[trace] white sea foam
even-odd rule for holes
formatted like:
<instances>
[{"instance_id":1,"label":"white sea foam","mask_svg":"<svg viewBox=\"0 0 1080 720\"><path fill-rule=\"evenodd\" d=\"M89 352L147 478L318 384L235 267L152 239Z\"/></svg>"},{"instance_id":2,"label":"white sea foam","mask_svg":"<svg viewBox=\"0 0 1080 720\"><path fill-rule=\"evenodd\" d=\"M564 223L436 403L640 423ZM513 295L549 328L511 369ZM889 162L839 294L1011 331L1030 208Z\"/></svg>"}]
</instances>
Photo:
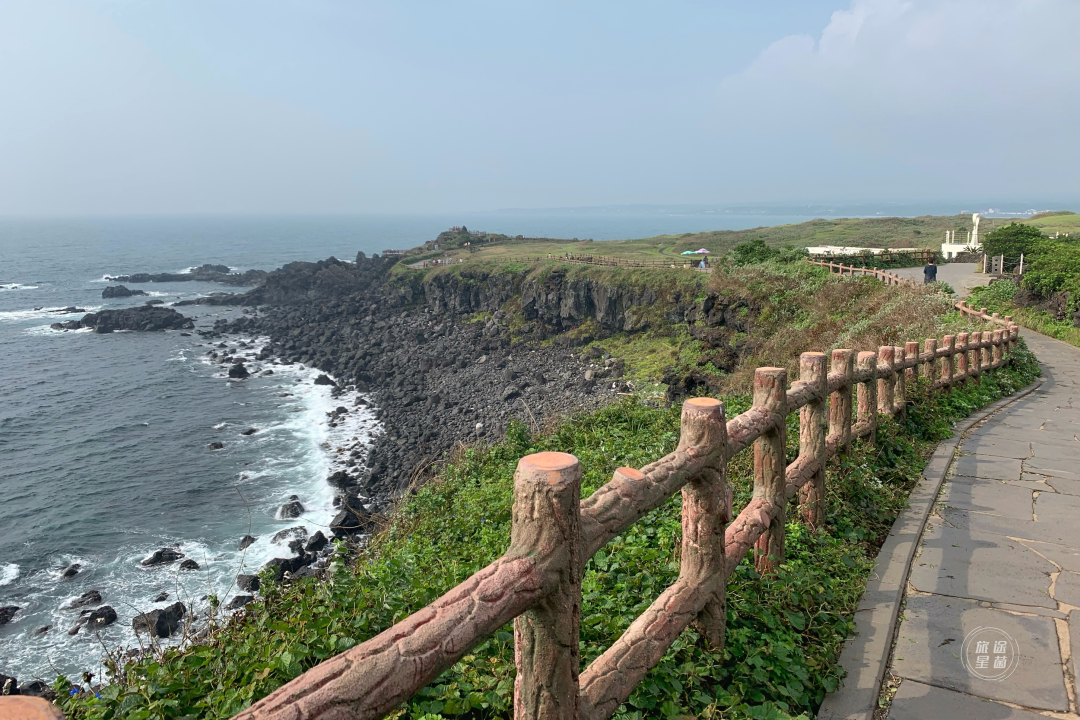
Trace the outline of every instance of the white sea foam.
<instances>
[{"instance_id":1,"label":"white sea foam","mask_svg":"<svg viewBox=\"0 0 1080 720\"><path fill-rule=\"evenodd\" d=\"M18 565L14 563L4 563L0 565L0 586L8 585L20 576L20 569Z\"/></svg>"},{"instance_id":2,"label":"white sea foam","mask_svg":"<svg viewBox=\"0 0 1080 720\"><path fill-rule=\"evenodd\" d=\"M37 289L41 286L35 285L25 285L18 283L0 283L0 292L9 291L30 290Z\"/></svg>"},{"instance_id":3,"label":"white sea foam","mask_svg":"<svg viewBox=\"0 0 1080 720\"><path fill-rule=\"evenodd\" d=\"M0 322L20 322L45 318L49 318L55 321L66 321L90 312L96 312L102 306L90 306L92 307L79 308L79 312L69 313L60 312L65 307L42 307L38 309L31 309L0 312Z\"/></svg>"},{"instance_id":4,"label":"white sea foam","mask_svg":"<svg viewBox=\"0 0 1080 720\"><path fill-rule=\"evenodd\" d=\"M60 330L54 329L49 325L42 325L28 328L22 331L22 334L36 336L55 336L57 337L72 333L92 333L94 328L81 328L74 330Z\"/></svg>"}]
</instances>

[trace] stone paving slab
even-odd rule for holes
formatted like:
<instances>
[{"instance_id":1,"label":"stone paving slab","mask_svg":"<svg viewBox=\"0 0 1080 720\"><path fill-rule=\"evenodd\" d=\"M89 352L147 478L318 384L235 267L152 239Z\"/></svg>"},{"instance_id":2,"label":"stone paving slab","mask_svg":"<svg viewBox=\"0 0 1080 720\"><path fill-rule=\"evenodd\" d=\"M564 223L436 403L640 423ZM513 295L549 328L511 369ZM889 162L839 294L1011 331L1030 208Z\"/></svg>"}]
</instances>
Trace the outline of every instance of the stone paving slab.
<instances>
[{"instance_id":1,"label":"stone paving slab","mask_svg":"<svg viewBox=\"0 0 1080 720\"><path fill-rule=\"evenodd\" d=\"M1027 540L1021 541L1034 551L1056 565L1063 570L1080 573L1080 548L1063 545Z\"/></svg>"},{"instance_id":2,"label":"stone paving slab","mask_svg":"<svg viewBox=\"0 0 1080 720\"><path fill-rule=\"evenodd\" d=\"M1054 585L1054 596L1056 600L1074 607L1080 607L1080 574L1072 572L1062 571L1058 577Z\"/></svg>"},{"instance_id":3,"label":"stone paving slab","mask_svg":"<svg viewBox=\"0 0 1080 720\"><path fill-rule=\"evenodd\" d=\"M981 606L977 601L933 595L909 595L902 625L898 634L891 671L900 677L991 699L1014 703L1031 708L1063 712L1069 708L1054 620L1050 618L1015 614ZM1019 657L1015 672L1005 680L997 682L984 680L969 673L960 659L960 649L964 639L970 631L986 627L998 628L1013 638L1019 647Z\"/></svg>"},{"instance_id":4,"label":"stone paving slab","mask_svg":"<svg viewBox=\"0 0 1080 720\"><path fill-rule=\"evenodd\" d=\"M955 478L947 483L941 494L939 501L951 508L1006 516L1012 518L1029 521L1033 519L1033 494L1031 490L1004 482L983 480L974 482L966 481L962 478Z\"/></svg>"},{"instance_id":5,"label":"stone paving slab","mask_svg":"<svg viewBox=\"0 0 1080 720\"><path fill-rule=\"evenodd\" d=\"M973 531L1072 546L1080 548L1080 522L1073 522L1066 526L1050 521L1044 516L1039 522L980 512L970 512L966 510L947 507L941 512L945 519L952 526Z\"/></svg>"},{"instance_id":6,"label":"stone paving slab","mask_svg":"<svg viewBox=\"0 0 1080 720\"><path fill-rule=\"evenodd\" d=\"M997 456L991 456L971 453L969 449L965 446L965 454L956 458L953 464L953 474L959 476L967 476L985 479L1016 480L1020 479L1023 471L1023 461L1019 459L1008 459Z\"/></svg>"},{"instance_id":7,"label":"stone paving slab","mask_svg":"<svg viewBox=\"0 0 1080 720\"><path fill-rule=\"evenodd\" d=\"M938 523L924 531L921 553L911 569L909 584L920 592L989 601L1056 609L1057 603L1050 597L1051 573L1057 572L1057 567L1017 541L1002 536L965 531Z\"/></svg>"},{"instance_id":8,"label":"stone paving slab","mask_svg":"<svg viewBox=\"0 0 1080 720\"><path fill-rule=\"evenodd\" d=\"M1045 720L1045 716L1029 711L1014 708L982 698L956 692L908 680L903 682L895 696L888 716L889 720L934 720L938 719L961 720Z\"/></svg>"}]
</instances>

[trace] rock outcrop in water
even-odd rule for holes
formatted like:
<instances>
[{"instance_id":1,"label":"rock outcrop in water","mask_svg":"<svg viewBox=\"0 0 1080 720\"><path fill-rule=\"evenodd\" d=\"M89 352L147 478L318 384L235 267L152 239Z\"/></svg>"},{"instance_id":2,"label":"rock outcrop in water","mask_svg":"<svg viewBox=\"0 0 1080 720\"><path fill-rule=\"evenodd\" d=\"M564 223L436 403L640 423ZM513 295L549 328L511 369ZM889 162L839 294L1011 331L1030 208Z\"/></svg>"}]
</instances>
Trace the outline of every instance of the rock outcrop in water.
<instances>
[{"instance_id":1,"label":"rock outcrop in water","mask_svg":"<svg viewBox=\"0 0 1080 720\"><path fill-rule=\"evenodd\" d=\"M193 321L173 309L154 306L141 306L116 310L105 310L95 313L89 313L79 320L52 324L51 328L57 330L76 330L84 328L91 328L97 333L109 333L122 330L133 331L157 331L194 329Z\"/></svg>"},{"instance_id":2,"label":"rock outcrop in water","mask_svg":"<svg viewBox=\"0 0 1080 720\"><path fill-rule=\"evenodd\" d=\"M146 296L147 292L138 289L132 290L123 285L106 287L102 292L101 298L105 299L120 298L135 296Z\"/></svg>"},{"instance_id":3,"label":"rock outcrop in water","mask_svg":"<svg viewBox=\"0 0 1080 720\"><path fill-rule=\"evenodd\" d=\"M261 284L269 273L259 270L249 270L242 273L233 273L226 265L205 264L183 273L140 273L105 278L110 281L124 283L175 282L188 282L192 281L207 282L214 282L234 286L255 286Z\"/></svg>"},{"instance_id":4,"label":"rock outcrop in water","mask_svg":"<svg viewBox=\"0 0 1080 720\"><path fill-rule=\"evenodd\" d=\"M177 560L184 558L184 554L174 548L166 547L156 551L149 557L140 562L144 566L153 566L175 562Z\"/></svg>"},{"instance_id":5,"label":"rock outcrop in water","mask_svg":"<svg viewBox=\"0 0 1080 720\"><path fill-rule=\"evenodd\" d=\"M153 637L166 638L170 637L178 630L187 610L185 605L179 601L163 609L157 609L140 614L133 619L132 624L134 630L138 633L148 633Z\"/></svg>"}]
</instances>

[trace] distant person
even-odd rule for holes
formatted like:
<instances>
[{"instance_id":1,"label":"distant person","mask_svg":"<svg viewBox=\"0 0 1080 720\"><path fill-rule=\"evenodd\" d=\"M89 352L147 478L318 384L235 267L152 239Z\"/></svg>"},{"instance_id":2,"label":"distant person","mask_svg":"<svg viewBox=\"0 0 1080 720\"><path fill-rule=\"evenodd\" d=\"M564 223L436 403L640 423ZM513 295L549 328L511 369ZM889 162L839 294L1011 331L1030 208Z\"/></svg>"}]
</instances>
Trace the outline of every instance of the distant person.
<instances>
[{"instance_id":1,"label":"distant person","mask_svg":"<svg viewBox=\"0 0 1080 720\"><path fill-rule=\"evenodd\" d=\"M927 265L924 268L924 284L929 284L937 281L937 266L936 266L933 258L930 258Z\"/></svg>"}]
</instances>

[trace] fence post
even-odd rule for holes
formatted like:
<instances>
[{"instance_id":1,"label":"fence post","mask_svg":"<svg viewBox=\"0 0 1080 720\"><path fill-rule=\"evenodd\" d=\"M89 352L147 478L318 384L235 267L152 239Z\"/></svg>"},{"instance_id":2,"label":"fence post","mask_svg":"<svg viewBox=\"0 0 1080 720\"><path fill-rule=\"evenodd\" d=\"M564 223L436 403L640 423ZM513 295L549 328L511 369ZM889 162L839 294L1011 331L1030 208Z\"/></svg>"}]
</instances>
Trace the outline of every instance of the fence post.
<instances>
[{"instance_id":1,"label":"fence post","mask_svg":"<svg viewBox=\"0 0 1080 720\"><path fill-rule=\"evenodd\" d=\"M905 348L900 346L895 346L893 349L895 375L894 396L893 410L895 414L902 415L906 412L906 372L897 367L905 362Z\"/></svg>"},{"instance_id":2,"label":"fence post","mask_svg":"<svg viewBox=\"0 0 1080 720\"><path fill-rule=\"evenodd\" d=\"M997 329L992 332L992 364L995 368L1002 364L1003 352L1003 342L1004 330Z\"/></svg>"},{"instance_id":3,"label":"fence post","mask_svg":"<svg viewBox=\"0 0 1080 720\"><path fill-rule=\"evenodd\" d=\"M815 398L800 409L800 456L813 456L817 462L817 469L812 479L804 486L801 499L803 521L812 528L821 527L824 523L826 447L826 418L825 403L828 387L826 355L819 352L805 352L800 355L800 380L811 384L815 389Z\"/></svg>"},{"instance_id":4,"label":"fence post","mask_svg":"<svg viewBox=\"0 0 1080 720\"><path fill-rule=\"evenodd\" d=\"M992 363L991 355L992 333L989 331L983 331L981 335L980 350L980 366L981 370L986 370L990 368Z\"/></svg>"},{"instance_id":5,"label":"fence post","mask_svg":"<svg viewBox=\"0 0 1080 720\"><path fill-rule=\"evenodd\" d=\"M712 398L692 398L683 403L679 449L714 447L721 448L717 465L706 468L683 487L681 576L700 578L703 582L722 573L725 565L725 530L730 518L730 497L727 483L725 450L727 442L725 410L721 402ZM720 581L715 595L705 606L694 624L712 650L719 651L723 648L726 623L726 584Z\"/></svg>"},{"instance_id":6,"label":"fence post","mask_svg":"<svg viewBox=\"0 0 1080 720\"><path fill-rule=\"evenodd\" d=\"M940 369L940 380L945 387L951 387L953 376L953 357L955 350L955 337L952 335L944 335L942 342L942 348L948 353L941 358Z\"/></svg>"},{"instance_id":7,"label":"fence post","mask_svg":"<svg viewBox=\"0 0 1080 720\"><path fill-rule=\"evenodd\" d=\"M968 342L968 333L964 332L958 334L955 345L956 361L956 366L955 375L960 383L966 383L968 375L968 354L967 350Z\"/></svg>"},{"instance_id":8,"label":"fence post","mask_svg":"<svg viewBox=\"0 0 1080 720\"><path fill-rule=\"evenodd\" d=\"M980 344L981 346L981 331L975 331L970 334L970 339L968 345L969 362L968 363L968 375L977 380L981 374L981 370L982 366Z\"/></svg>"},{"instance_id":9,"label":"fence post","mask_svg":"<svg viewBox=\"0 0 1080 720\"><path fill-rule=\"evenodd\" d=\"M919 343L914 341L905 342L904 350L905 360L913 364L905 370L905 375L908 380L915 380L918 376L918 367Z\"/></svg>"},{"instance_id":10,"label":"fence post","mask_svg":"<svg viewBox=\"0 0 1080 720\"><path fill-rule=\"evenodd\" d=\"M831 354L831 372L842 376L842 385L831 394L829 404L829 437L834 438L837 452L846 454L850 450L851 438L852 410L852 378L854 363L854 352L849 349L834 349Z\"/></svg>"},{"instance_id":11,"label":"fence post","mask_svg":"<svg viewBox=\"0 0 1080 720\"><path fill-rule=\"evenodd\" d=\"M761 535L756 544L755 565L760 574L769 574L784 561L784 538L786 519L784 496L786 480L786 456L785 452L787 371L783 368L766 367L756 369L754 379L753 406L764 408L770 412L773 426L754 441L754 496L761 499L767 508L771 506L774 510L773 519L768 529Z\"/></svg>"},{"instance_id":12,"label":"fence post","mask_svg":"<svg viewBox=\"0 0 1080 720\"><path fill-rule=\"evenodd\" d=\"M924 342L923 350L925 354L929 354L930 358L926 360L922 367L922 376L930 381L931 386L935 379L935 362L934 358L937 348L937 338L927 338Z\"/></svg>"},{"instance_id":13,"label":"fence post","mask_svg":"<svg viewBox=\"0 0 1080 720\"><path fill-rule=\"evenodd\" d=\"M574 455L556 452L542 452L520 458L515 475L511 538L511 547L531 549L536 553L553 553L552 576L544 579L555 589L514 621L516 674L514 693L514 717L518 720L576 720L578 713L580 655L579 650L579 632L582 570L580 520L581 469Z\"/></svg>"},{"instance_id":14,"label":"fence post","mask_svg":"<svg viewBox=\"0 0 1080 720\"><path fill-rule=\"evenodd\" d=\"M857 420L860 425L864 424L870 429L869 437L874 441L874 432L877 422L876 414L877 408L876 388L877 384L876 376L877 354L870 351L858 352L856 363L856 371L864 376L868 374L868 378L858 384L857 399L858 404L857 413Z\"/></svg>"},{"instance_id":15,"label":"fence post","mask_svg":"<svg viewBox=\"0 0 1080 720\"><path fill-rule=\"evenodd\" d=\"M886 376L878 378L878 413L888 416L892 414L894 406L894 393L895 371L893 367L895 348L891 346L880 346L878 353L878 370L880 375L883 370Z\"/></svg>"}]
</instances>

